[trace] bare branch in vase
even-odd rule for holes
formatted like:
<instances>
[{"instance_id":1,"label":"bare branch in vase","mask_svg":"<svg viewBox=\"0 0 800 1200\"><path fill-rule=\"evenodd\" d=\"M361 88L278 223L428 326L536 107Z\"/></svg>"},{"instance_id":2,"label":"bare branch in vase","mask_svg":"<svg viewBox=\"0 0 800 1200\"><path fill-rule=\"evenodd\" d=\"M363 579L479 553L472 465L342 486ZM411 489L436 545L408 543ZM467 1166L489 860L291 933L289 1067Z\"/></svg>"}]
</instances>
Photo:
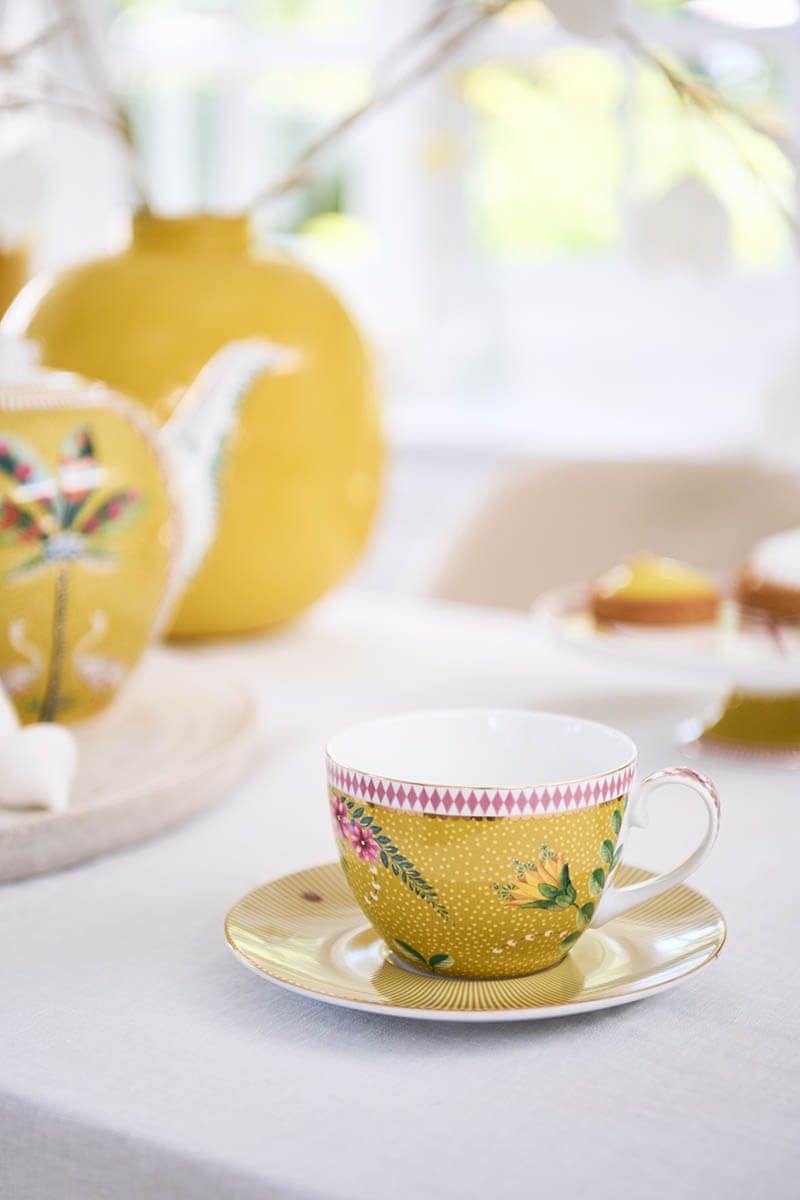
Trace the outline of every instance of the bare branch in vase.
<instances>
[{"instance_id":1,"label":"bare branch in vase","mask_svg":"<svg viewBox=\"0 0 800 1200\"><path fill-rule=\"evenodd\" d=\"M132 181L145 207L147 206L147 192L142 165L126 113L114 92L103 55L97 48L93 32L84 12L83 0L51 0L56 10L73 47L89 89L97 107L96 118L99 122L115 132L119 138L131 173ZM66 105L58 99L53 99L56 106L79 115L73 102ZM90 116L91 108L82 115Z\"/></svg>"},{"instance_id":2,"label":"bare branch in vase","mask_svg":"<svg viewBox=\"0 0 800 1200\"><path fill-rule=\"evenodd\" d=\"M285 175L259 192L252 203L258 206L308 182L315 163L319 155L362 119L385 108L421 80L429 76L439 67L486 22L513 4L517 0L497 0L468 7L458 3L441 6L386 53L381 61L385 65L394 63L421 48L432 33L438 32L456 14L464 17L454 30L445 34L414 63L387 81L378 81L371 95L332 124L306 146Z\"/></svg>"},{"instance_id":3,"label":"bare branch in vase","mask_svg":"<svg viewBox=\"0 0 800 1200\"><path fill-rule=\"evenodd\" d=\"M0 71L7 70L17 66L21 60L44 45L52 41L65 32L68 23L63 19L57 19L25 41L8 50L0 50Z\"/></svg>"},{"instance_id":4,"label":"bare branch in vase","mask_svg":"<svg viewBox=\"0 0 800 1200\"><path fill-rule=\"evenodd\" d=\"M636 56L659 71L682 102L707 118L732 146L745 167L773 206L779 211L796 242L800 245L800 226L795 216L773 189L724 121L725 117L733 117L753 132L773 142L796 167L800 166L800 150L792 140L756 120L736 106L706 80L699 80L678 70L664 57L646 45L632 29L626 26L618 26L616 34Z\"/></svg>"}]
</instances>

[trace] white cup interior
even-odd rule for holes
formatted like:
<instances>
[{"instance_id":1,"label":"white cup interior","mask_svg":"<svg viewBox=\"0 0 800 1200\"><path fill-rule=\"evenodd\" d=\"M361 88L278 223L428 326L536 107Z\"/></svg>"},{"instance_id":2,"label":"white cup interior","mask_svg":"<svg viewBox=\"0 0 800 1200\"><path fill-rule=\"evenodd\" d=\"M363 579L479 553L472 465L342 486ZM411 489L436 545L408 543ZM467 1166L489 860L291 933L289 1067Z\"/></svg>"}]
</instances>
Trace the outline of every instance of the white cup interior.
<instances>
[{"instance_id":1,"label":"white cup interior","mask_svg":"<svg viewBox=\"0 0 800 1200\"><path fill-rule=\"evenodd\" d=\"M326 748L329 758L343 768L409 783L432 786L514 789L577 781L612 772L627 766L636 758L636 746L625 733L598 723L563 715L523 710L466 709L462 710L419 712L384 718L348 728L333 737Z\"/></svg>"}]
</instances>

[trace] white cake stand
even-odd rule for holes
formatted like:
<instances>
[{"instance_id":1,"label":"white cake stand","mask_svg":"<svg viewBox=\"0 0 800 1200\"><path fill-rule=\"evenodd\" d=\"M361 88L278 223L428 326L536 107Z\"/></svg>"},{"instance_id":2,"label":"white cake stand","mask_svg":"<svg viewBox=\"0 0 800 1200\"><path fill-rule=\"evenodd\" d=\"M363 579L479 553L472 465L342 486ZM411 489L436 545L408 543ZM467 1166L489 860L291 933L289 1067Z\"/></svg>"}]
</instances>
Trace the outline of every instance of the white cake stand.
<instances>
[{"instance_id":1,"label":"white cake stand","mask_svg":"<svg viewBox=\"0 0 800 1200\"><path fill-rule=\"evenodd\" d=\"M79 744L79 765L69 809L63 813L0 810L0 883L67 867L153 836L184 821L221 799L248 760L256 725L256 706L247 692L215 670L189 658L186 654L156 649L140 665L114 704L103 714L73 727Z\"/></svg>"},{"instance_id":2,"label":"white cake stand","mask_svg":"<svg viewBox=\"0 0 800 1200\"><path fill-rule=\"evenodd\" d=\"M685 744L800 761L800 627L774 624L743 614L733 602L725 603L717 622L690 626L660 627L598 621L587 608L587 588L583 584L545 594L533 607L533 617L557 642L588 654L693 677L706 684L718 684L721 700L710 713L688 719L679 726L678 739Z\"/></svg>"}]
</instances>

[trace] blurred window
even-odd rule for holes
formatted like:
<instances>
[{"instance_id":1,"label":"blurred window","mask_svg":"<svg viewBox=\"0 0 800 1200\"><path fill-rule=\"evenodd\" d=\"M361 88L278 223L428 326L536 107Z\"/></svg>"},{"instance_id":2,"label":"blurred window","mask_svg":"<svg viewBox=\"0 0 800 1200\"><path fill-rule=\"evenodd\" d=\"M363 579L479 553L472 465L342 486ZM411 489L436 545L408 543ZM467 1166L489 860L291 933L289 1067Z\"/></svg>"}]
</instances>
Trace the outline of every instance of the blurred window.
<instances>
[{"instance_id":1,"label":"blurred window","mask_svg":"<svg viewBox=\"0 0 800 1200\"><path fill-rule=\"evenodd\" d=\"M578 426L661 446L693 429L709 436L752 433L774 374L791 351L798 319L793 146L800 131L798 4L790 0L638 0L631 19L638 39L701 86L708 82L724 96L727 109L699 112L682 100L661 72L613 40L583 41L564 32L538 0L520 0L428 81L354 130L321 160L310 183L258 211L258 227L263 241L284 240L337 285L372 335L400 434L441 424L455 436L487 428L529 429L532 444L567 438ZM373 67L387 48L432 9L427 0L117 0L112 36L115 68L130 109L158 209L241 210L326 124L368 95Z\"/></svg>"}]
</instances>

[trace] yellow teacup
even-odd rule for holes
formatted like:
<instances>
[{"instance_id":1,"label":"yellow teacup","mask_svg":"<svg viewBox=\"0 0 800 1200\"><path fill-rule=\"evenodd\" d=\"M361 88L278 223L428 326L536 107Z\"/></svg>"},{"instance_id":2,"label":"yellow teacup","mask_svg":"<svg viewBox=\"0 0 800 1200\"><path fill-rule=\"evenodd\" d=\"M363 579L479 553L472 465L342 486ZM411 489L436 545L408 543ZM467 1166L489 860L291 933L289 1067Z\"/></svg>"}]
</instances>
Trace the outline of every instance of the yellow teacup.
<instances>
[{"instance_id":1,"label":"yellow teacup","mask_svg":"<svg viewBox=\"0 0 800 1200\"><path fill-rule=\"evenodd\" d=\"M343 870L364 914L399 957L423 971L470 977L520 976L552 966L564 958L583 932L661 893L688 877L709 853L718 832L719 804L712 782L690 769L675 767L648 776L629 805L637 755L633 741L622 732L592 721L542 712L480 709L416 713L377 720L348 729L331 739L326 754L330 804ZM704 803L708 825L698 849L679 867L638 884L618 888L610 881L621 858L626 827L644 824L645 797L656 788L677 781L692 789Z\"/></svg>"}]
</instances>

